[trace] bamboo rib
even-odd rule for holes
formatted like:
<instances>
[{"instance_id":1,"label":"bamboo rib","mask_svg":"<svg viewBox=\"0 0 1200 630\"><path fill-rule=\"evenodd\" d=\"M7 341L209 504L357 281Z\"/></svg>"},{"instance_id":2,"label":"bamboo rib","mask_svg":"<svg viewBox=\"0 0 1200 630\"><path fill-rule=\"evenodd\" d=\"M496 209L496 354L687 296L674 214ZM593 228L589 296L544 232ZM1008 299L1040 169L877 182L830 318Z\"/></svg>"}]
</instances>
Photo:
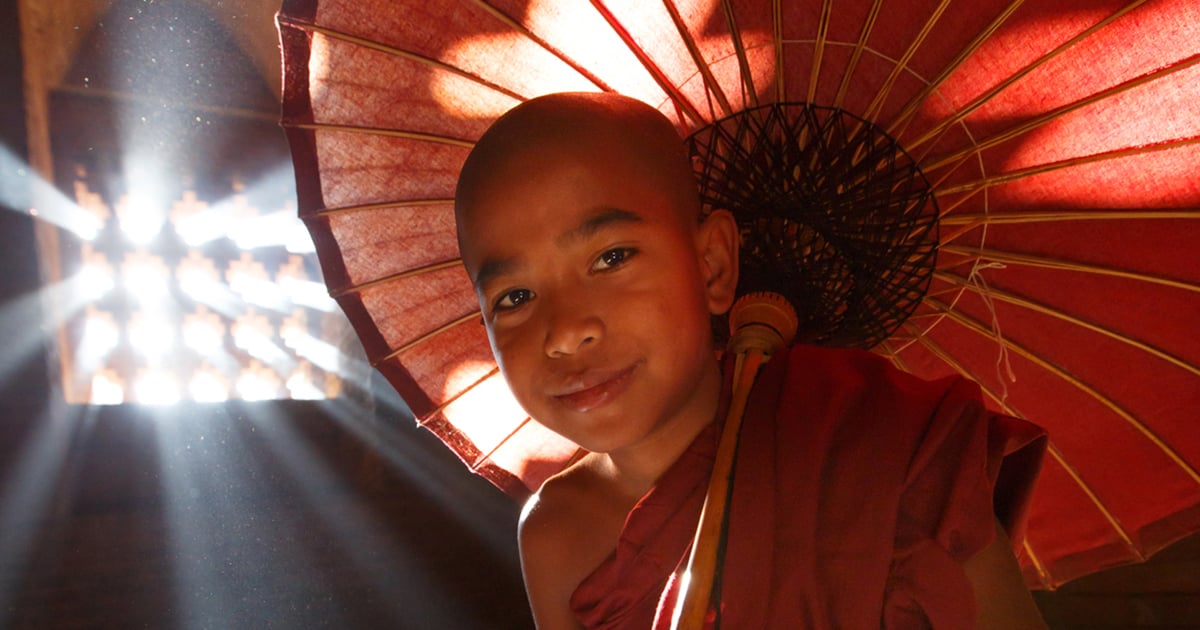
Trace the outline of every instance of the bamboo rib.
<instances>
[{"instance_id":1,"label":"bamboo rib","mask_svg":"<svg viewBox=\"0 0 1200 630\"><path fill-rule=\"evenodd\" d=\"M310 216L323 217L334 216L368 210L439 205L450 204L454 202L454 198L431 198L429 199L397 200L328 208L323 208L313 211Z\"/></svg>"},{"instance_id":2,"label":"bamboo rib","mask_svg":"<svg viewBox=\"0 0 1200 630\"><path fill-rule=\"evenodd\" d=\"M1007 349L1013 351L1091 397L1114 413L1142 435L1196 483L1200 485L1200 474L1160 437L1128 411L1114 401L1065 370L1053 364L1039 355L1006 337L1002 342ZM992 332L972 318L935 300L927 298L923 301L931 307L942 311L951 319L968 329L991 339L995 338Z\"/></svg>"},{"instance_id":3,"label":"bamboo rib","mask_svg":"<svg viewBox=\"0 0 1200 630\"><path fill-rule=\"evenodd\" d=\"M861 28L858 39L854 47L849 61L844 72L833 103L834 109L841 109L853 75L862 54L866 47L866 43L872 31L878 17L882 4L882 0L875 0Z\"/></svg>"},{"instance_id":4,"label":"bamboo rib","mask_svg":"<svg viewBox=\"0 0 1200 630\"><path fill-rule=\"evenodd\" d=\"M947 244L955 242L960 238L977 230L981 225L972 224L960 225L948 225L942 224L939 220L939 248L943 248ZM982 227L986 227L985 223Z\"/></svg>"},{"instance_id":5,"label":"bamboo rib","mask_svg":"<svg viewBox=\"0 0 1200 630\"><path fill-rule=\"evenodd\" d=\"M722 5L732 41L738 59L740 76L742 80L743 98L743 103L749 102L752 109L759 106L757 91L754 85L753 77L746 52L747 52L738 26L736 16L730 0L722 0Z\"/></svg>"},{"instance_id":6,"label":"bamboo rib","mask_svg":"<svg viewBox=\"0 0 1200 630\"><path fill-rule=\"evenodd\" d=\"M962 213L938 218L941 226L955 225L965 225L969 226L1036 223L1068 221L1121 220L1200 219L1200 208L1161 210L1156 209L1138 210L1104 210L1009 212L992 214Z\"/></svg>"},{"instance_id":7,"label":"bamboo rib","mask_svg":"<svg viewBox=\"0 0 1200 630\"><path fill-rule=\"evenodd\" d=\"M894 85L902 72L908 68L908 64L919 48L932 31L936 23L948 7L952 0L942 0L923 26L921 30L911 41L908 48L896 63L871 102L860 117L875 124L877 115L889 96Z\"/></svg>"},{"instance_id":8,"label":"bamboo rib","mask_svg":"<svg viewBox=\"0 0 1200 630\"><path fill-rule=\"evenodd\" d=\"M911 372L907 365L900 357L897 351L888 340L883 340L878 346L884 356L889 359L896 368L906 372L912 373Z\"/></svg>"},{"instance_id":9,"label":"bamboo rib","mask_svg":"<svg viewBox=\"0 0 1200 630\"><path fill-rule=\"evenodd\" d=\"M443 412L448 406L461 398L473 389L494 376L499 373L499 367L494 367L489 372L441 403L426 414L417 419L419 425L424 426L435 416L439 413Z\"/></svg>"},{"instance_id":10,"label":"bamboo rib","mask_svg":"<svg viewBox=\"0 0 1200 630\"><path fill-rule=\"evenodd\" d=\"M336 299L347 295L356 294L378 286L397 281L462 265L462 259L453 259L391 274L379 278L330 291L330 296Z\"/></svg>"},{"instance_id":11,"label":"bamboo rib","mask_svg":"<svg viewBox=\"0 0 1200 630\"><path fill-rule=\"evenodd\" d=\"M608 8L603 4L602 0L591 0L592 7L601 15L639 61L648 73L664 91L667 96L681 113L691 120L692 124L698 126L703 126L706 122L700 113L676 87L644 50L640 47L631 34Z\"/></svg>"},{"instance_id":12,"label":"bamboo rib","mask_svg":"<svg viewBox=\"0 0 1200 630\"><path fill-rule=\"evenodd\" d=\"M773 16L773 32L775 51L775 57L776 65L775 69L776 79L776 103L782 103L786 102L786 92L784 78L783 36L781 0L773 0L772 4Z\"/></svg>"},{"instance_id":13,"label":"bamboo rib","mask_svg":"<svg viewBox=\"0 0 1200 630\"><path fill-rule=\"evenodd\" d=\"M474 146L474 142L457 138L426 133L384 128L320 123L304 123L296 124L286 123L282 126L290 128L323 131L330 131L399 138L423 141L452 146L457 146L470 149Z\"/></svg>"},{"instance_id":14,"label":"bamboo rib","mask_svg":"<svg viewBox=\"0 0 1200 630\"><path fill-rule=\"evenodd\" d=\"M481 451L479 456L472 462L467 467L473 472L477 471L501 448L522 429L530 423L531 417L528 416L520 422L502 439L489 450L485 453Z\"/></svg>"},{"instance_id":15,"label":"bamboo rib","mask_svg":"<svg viewBox=\"0 0 1200 630\"><path fill-rule=\"evenodd\" d=\"M963 365L938 344L924 334L909 322L905 322L903 326L913 337L918 342L937 358L946 364L953 370L964 377L976 383L981 389L987 395L1009 415L1020 418L1025 418L1025 416L1009 405L1003 397L996 394L991 388L986 385L984 380Z\"/></svg>"},{"instance_id":16,"label":"bamboo rib","mask_svg":"<svg viewBox=\"0 0 1200 630\"><path fill-rule=\"evenodd\" d=\"M981 31L961 50L948 63L939 74L926 84L924 88L911 98L908 103L904 106L886 129L886 133L893 138L898 138L900 133L897 128L907 124L923 102L944 83L947 78L954 72L989 39L991 38L1022 4L1025 0L1013 0L1006 9L1002 12L986 27Z\"/></svg>"},{"instance_id":17,"label":"bamboo rib","mask_svg":"<svg viewBox=\"0 0 1200 630\"><path fill-rule=\"evenodd\" d=\"M506 26L516 31L559 59L599 88L607 92L615 92L614 88L551 44L534 33L525 26L485 0L473 0L475 4L490 14Z\"/></svg>"},{"instance_id":18,"label":"bamboo rib","mask_svg":"<svg viewBox=\"0 0 1200 630\"><path fill-rule=\"evenodd\" d=\"M931 139L940 135L949 127L960 122L1000 93L1027 75L1109 24L1148 0L1138 0L1118 10L1023 68L958 110L954 115L931 128L922 135L911 141L906 143L906 148L911 152Z\"/></svg>"},{"instance_id":19,"label":"bamboo rib","mask_svg":"<svg viewBox=\"0 0 1200 630\"><path fill-rule=\"evenodd\" d=\"M281 24L285 24L312 33L317 33L328 37L416 62L434 68L448 72L467 79L519 101L525 101L525 97L499 85L460 68L408 51L325 27L306 22L299 21L281 14L278 18Z\"/></svg>"},{"instance_id":20,"label":"bamboo rib","mask_svg":"<svg viewBox=\"0 0 1200 630\"><path fill-rule=\"evenodd\" d=\"M1083 481L1082 477L1078 470L1068 462L1062 453L1053 442L1047 442L1047 452L1062 468L1101 513L1112 529L1122 540L1129 551L1137 561L1144 561L1145 557L1126 529L1112 512L1103 502L1089 484ZM1047 579L1052 579L1048 571L1042 567Z\"/></svg>"},{"instance_id":21,"label":"bamboo rib","mask_svg":"<svg viewBox=\"0 0 1200 630\"><path fill-rule=\"evenodd\" d=\"M1154 81L1192 67L1200 62L1200 52L1157 70L1142 75L1049 111L965 148L928 163L923 162L921 166L924 171L929 172L943 168L947 165L969 158L990 148L1021 136L1073 111Z\"/></svg>"},{"instance_id":22,"label":"bamboo rib","mask_svg":"<svg viewBox=\"0 0 1200 630\"><path fill-rule=\"evenodd\" d=\"M478 321L481 316L481 311L474 311L434 329L427 332L403 345L376 359L371 362L373 367L392 359L416 347L445 332L471 321Z\"/></svg>"},{"instance_id":23,"label":"bamboo rib","mask_svg":"<svg viewBox=\"0 0 1200 630\"><path fill-rule=\"evenodd\" d=\"M1050 442L1047 449L1072 480L1089 499L1134 555L1141 558L1142 554L1125 528L1076 469L1068 463L1060 451ZM976 375L956 360L941 346L918 331L914 331L919 342L932 354L947 364L955 371L978 384L982 391L1008 415L1019 418L1027 419L1025 415L1013 407ZM1051 576L1044 566L1037 563L1039 574L1048 580ZM993 337L988 332L987 337Z\"/></svg>"},{"instance_id":24,"label":"bamboo rib","mask_svg":"<svg viewBox=\"0 0 1200 630\"><path fill-rule=\"evenodd\" d=\"M485 375L453 396L444 401L428 413L417 419L418 426L426 427L429 421L440 413L444 412L447 407L460 399L476 387L499 373L499 367L492 369ZM479 451L477 455L472 462L467 463L468 469L476 473L497 451L531 421L531 417L527 416L510 432L487 452Z\"/></svg>"},{"instance_id":25,"label":"bamboo rib","mask_svg":"<svg viewBox=\"0 0 1200 630\"><path fill-rule=\"evenodd\" d=\"M680 36L689 52L707 87L707 93L712 95L716 99L721 111L719 118L723 118L734 113L723 90L712 73L711 69L702 54L695 40L688 29L672 0L663 0L664 5L668 12Z\"/></svg>"},{"instance_id":26,"label":"bamboo rib","mask_svg":"<svg viewBox=\"0 0 1200 630\"><path fill-rule=\"evenodd\" d=\"M951 187L935 189L935 195L939 196L968 192L972 192L1029 177L1065 168L1103 161L1173 149L1200 143L1200 135L1139 146L1124 148L1096 154L1071 158L1012 171Z\"/></svg>"},{"instance_id":27,"label":"bamboo rib","mask_svg":"<svg viewBox=\"0 0 1200 630\"><path fill-rule=\"evenodd\" d=\"M1138 272L1134 272L1116 268L1072 261L1068 261L982 248L963 248L955 246L941 246L943 251L965 256L982 258L990 261L1078 272L1123 278L1166 286L1193 292L1200 293L1200 285L1193 283Z\"/></svg>"},{"instance_id":28,"label":"bamboo rib","mask_svg":"<svg viewBox=\"0 0 1200 630\"><path fill-rule=\"evenodd\" d=\"M1038 575L1038 581L1041 586L1049 590L1053 590L1053 582L1047 570L1034 551L1027 537L1022 542L1022 546L1025 552Z\"/></svg>"},{"instance_id":29,"label":"bamboo rib","mask_svg":"<svg viewBox=\"0 0 1200 630\"><path fill-rule=\"evenodd\" d=\"M933 275L944 281L970 290L984 296L1018 306L1092 331L1138 349L1195 375L1200 377L1200 367L1152 345L1127 336L1110 328L1073 316L1053 307L990 286L984 289L962 277L945 271L934 271Z\"/></svg>"},{"instance_id":30,"label":"bamboo rib","mask_svg":"<svg viewBox=\"0 0 1200 630\"><path fill-rule=\"evenodd\" d=\"M822 62L832 10L832 0L823 0L818 26L817 35L813 48L813 56L806 102L811 103L816 103L816 93L819 82Z\"/></svg>"}]
</instances>

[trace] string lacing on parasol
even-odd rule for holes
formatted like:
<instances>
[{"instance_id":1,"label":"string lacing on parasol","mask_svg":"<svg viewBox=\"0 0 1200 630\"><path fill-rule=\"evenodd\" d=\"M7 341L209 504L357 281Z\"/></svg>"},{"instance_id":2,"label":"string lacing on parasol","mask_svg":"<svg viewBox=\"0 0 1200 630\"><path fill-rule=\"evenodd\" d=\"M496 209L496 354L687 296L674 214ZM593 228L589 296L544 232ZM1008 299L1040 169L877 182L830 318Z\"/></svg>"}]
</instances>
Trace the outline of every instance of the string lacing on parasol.
<instances>
[{"instance_id":1,"label":"string lacing on parasol","mask_svg":"<svg viewBox=\"0 0 1200 630\"><path fill-rule=\"evenodd\" d=\"M1008 265L998 262L991 262L985 263L980 259L976 259L967 278L967 283L976 287L976 292L980 297L988 311L991 319L991 328L998 347L998 352L995 366L997 379L1001 387L1000 403L1002 407L1007 401L1009 393L1007 384L1016 382L1016 376L1011 365L1008 352L1008 346L1004 339L991 292L982 271L988 269L1006 269Z\"/></svg>"},{"instance_id":2,"label":"string lacing on parasol","mask_svg":"<svg viewBox=\"0 0 1200 630\"><path fill-rule=\"evenodd\" d=\"M742 237L740 294L769 290L784 295L797 309L801 321L797 341L828 346L870 348L886 339L913 312L928 289L937 254L939 213L929 184L916 164L892 138L872 124L839 109L796 103L774 104L746 110L701 129L688 139L698 177L704 213L726 208L737 218Z\"/></svg>"}]
</instances>

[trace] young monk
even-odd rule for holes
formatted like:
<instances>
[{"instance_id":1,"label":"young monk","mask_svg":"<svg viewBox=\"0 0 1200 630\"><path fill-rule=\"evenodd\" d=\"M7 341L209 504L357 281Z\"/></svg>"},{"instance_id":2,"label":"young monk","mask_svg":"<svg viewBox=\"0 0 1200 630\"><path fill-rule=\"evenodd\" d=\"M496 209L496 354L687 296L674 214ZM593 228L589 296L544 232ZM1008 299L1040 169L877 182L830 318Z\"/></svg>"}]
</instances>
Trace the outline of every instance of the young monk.
<instances>
[{"instance_id":1,"label":"young monk","mask_svg":"<svg viewBox=\"0 0 1200 630\"><path fill-rule=\"evenodd\" d=\"M738 229L730 213L716 210L701 221L697 188L683 144L668 120L646 104L614 94L555 94L531 100L506 113L481 139L464 165L455 201L462 262L476 288L494 355L517 400L533 418L581 446L588 454L544 484L523 513L519 536L524 578L538 628L647 628L667 625L678 588L675 577L689 553L724 416L727 383L713 346L710 318L731 308L737 282ZM985 413L976 388L959 379L927 384L867 353L797 346L777 353L759 377L743 422L719 593L709 615L726 628L1043 627L1030 595L1025 588L1004 526L1014 528L1039 456L1040 434L1034 426Z\"/></svg>"}]
</instances>

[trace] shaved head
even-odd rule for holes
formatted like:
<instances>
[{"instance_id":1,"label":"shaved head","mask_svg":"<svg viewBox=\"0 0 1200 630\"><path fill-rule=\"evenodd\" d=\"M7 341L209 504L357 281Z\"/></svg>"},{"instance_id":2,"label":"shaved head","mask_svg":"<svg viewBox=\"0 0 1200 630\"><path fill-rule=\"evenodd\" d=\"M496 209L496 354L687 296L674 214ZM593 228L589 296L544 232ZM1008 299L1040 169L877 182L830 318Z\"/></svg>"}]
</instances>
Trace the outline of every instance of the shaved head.
<instances>
[{"instance_id":1,"label":"shaved head","mask_svg":"<svg viewBox=\"0 0 1200 630\"><path fill-rule=\"evenodd\" d=\"M454 205L463 267L475 288L494 356L516 399L533 418L595 453L632 448L676 423L705 424L712 420L719 399L720 373L714 358L711 315L726 311L732 303L736 285L737 228L731 214L717 209L701 222L698 188L684 144L669 119L641 101L610 94L551 94L520 105L498 119L473 148L460 177Z\"/></svg>"},{"instance_id":2,"label":"shaved head","mask_svg":"<svg viewBox=\"0 0 1200 630\"><path fill-rule=\"evenodd\" d=\"M699 221L700 209L696 182L684 144L670 121L654 108L640 101L620 95L603 93L558 93L535 98L512 109L495 122L476 144L465 164L459 179L455 200L455 207L461 241L464 225L491 195L504 194L509 184L516 185L537 174L529 172L531 165L539 162L533 157L551 155L593 162L592 166L616 182L649 186L669 197L682 218L692 225Z\"/></svg>"}]
</instances>

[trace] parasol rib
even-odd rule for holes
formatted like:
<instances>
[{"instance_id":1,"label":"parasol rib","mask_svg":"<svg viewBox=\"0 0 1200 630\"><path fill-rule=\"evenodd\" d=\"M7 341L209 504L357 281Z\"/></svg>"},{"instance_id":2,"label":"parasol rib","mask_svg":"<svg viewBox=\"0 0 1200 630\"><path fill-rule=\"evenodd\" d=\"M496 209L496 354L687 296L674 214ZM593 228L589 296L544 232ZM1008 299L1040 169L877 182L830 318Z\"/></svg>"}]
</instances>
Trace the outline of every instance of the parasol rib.
<instances>
[{"instance_id":1,"label":"parasol rib","mask_svg":"<svg viewBox=\"0 0 1200 630\"><path fill-rule=\"evenodd\" d=\"M891 343L887 340L883 340L878 346L878 350L892 362L895 367L905 372L912 373L907 365L899 355L897 349L893 348Z\"/></svg>"},{"instance_id":2,"label":"parasol rib","mask_svg":"<svg viewBox=\"0 0 1200 630\"><path fill-rule=\"evenodd\" d=\"M841 109L845 96L849 88L853 74L861 58L862 53L866 48L866 43L878 18L882 4L882 0L875 0L869 12L862 25L859 36L843 74L839 87L834 99L833 108Z\"/></svg>"},{"instance_id":3,"label":"parasol rib","mask_svg":"<svg viewBox=\"0 0 1200 630\"><path fill-rule=\"evenodd\" d=\"M429 420L441 413L450 405L461 398L470 391L481 384L499 373L499 367L494 367L490 371L462 389L449 398L442 402L417 420L419 426L426 426Z\"/></svg>"},{"instance_id":4,"label":"parasol rib","mask_svg":"<svg viewBox=\"0 0 1200 630\"><path fill-rule=\"evenodd\" d=\"M964 256L984 258L996 262L1072 271L1130 279L1200 293L1200 285L1170 278L1098 265L1073 261L1067 261L1025 254L1020 254L980 248L963 248L955 246L941 246L942 251Z\"/></svg>"},{"instance_id":5,"label":"parasol rib","mask_svg":"<svg viewBox=\"0 0 1200 630\"><path fill-rule=\"evenodd\" d=\"M955 186L935 190L935 195L940 196L962 193L973 193L983 189L1044 173L1080 165L1173 149L1200 143L1200 135L1125 148L1101 153L1067 159L1020 169Z\"/></svg>"},{"instance_id":6,"label":"parasol rib","mask_svg":"<svg viewBox=\"0 0 1200 630\"><path fill-rule=\"evenodd\" d=\"M321 208L312 212L310 216L322 217L333 216L362 211L393 208L444 205L453 203L454 198L432 198L430 199L397 200L328 208Z\"/></svg>"},{"instance_id":7,"label":"parasol rib","mask_svg":"<svg viewBox=\"0 0 1200 630\"><path fill-rule=\"evenodd\" d=\"M781 0L773 0L772 4L773 26L773 40L775 51L775 71L776 97L775 102L782 103L787 101L784 79L783 30L782 9Z\"/></svg>"},{"instance_id":8,"label":"parasol rib","mask_svg":"<svg viewBox=\"0 0 1200 630\"><path fill-rule=\"evenodd\" d=\"M959 123L973 112L988 102L998 94L1045 63L1056 57L1117 19L1148 1L1146 0L1137 0L1120 9L1057 47L1002 81L961 108L951 117L939 123L914 140L907 142L906 146L910 152L933 138L941 135L947 128Z\"/></svg>"},{"instance_id":9,"label":"parasol rib","mask_svg":"<svg viewBox=\"0 0 1200 630\"><path fill-rule=\"evenodd\" d=\"M707 93L716 98L722 114L715 118L721 118L731 115L733 111L725 94L700 51L693 36L692 36L672 0L664 0L664 4L681 38L689 52L707 87Z\"/></svg>"},{"instance_id":10,"label":"parasol rib","mask_svg":"<svg viewBox=\"0 0 1200 630\"><path fill-rule=\"evenodd\" d=\"M1018 224L1066 221L1172 219L1200 219L1200 208L1161 210L1154 209L1142 210L1113 210L1010 212L992 214L962 213L939 217L939 224L943 226L960 225L975 227L982 225Z\"/></svg>"},{"instance_id":11,"label":"parasol rib","mask_svg":"<svg viewBox=\"0 0 1200 630\"><path fill-rule=\"evenodd\" d=\"M391 274L372 280L329 291L330 297L337 298L347 295L360 293L368 289L389 283L461 265L461 259L453 259Z\"/></svg>"},{"instance_id":12,"label":"parasol rib","mask_svg":"<svg viewBox=\"0 0 1200 630\"><path fill-rule=\"evenodd\" d=\"M480 311L474 311L457 319L451 321L435 329L431 330L401 346L393 350L387 354L372 362L373 366L392 359L416 347L445 332L469 322L479 320L481 315Z\"/></svg>"},{"instance_id":13,"label":"parasol rib","mask_svg":"<svg viewBox=\"0 0 1200 630\"><path fill-rule=\"evenodd\" d=\"M1046 370L1088 395L1123 419L1158 449L1195 483L1200 484L1200 474L1158 435L1115 401L1083 382L1070 373L1008 338L1004 338L1001 343L1007 348ZM965 328L994 340L996 336L978 321L931 298L923 300L928 305L943 312L948 317Z\"/></svg>"},{"instance_id":14,"label":"parasol rib","mask_svg":"<svg viewBox=\"0 0 1200 630\"><path fill-rule=\"evenodd\" d=\"M519 33L559 59L603 91L610 92L616 92L614 88L561 51L536 34L524 25L484 0L473 0L475 4L508 27Z\"/></svg>"},{"instance_id":15,"label":"parasol rib","mask_svg":"<svg viewBox=\"0 0 1200 630\"><path fill-rule=\"evenodd\" d=\"M1083 481L1082 476L1075 467L1069 464L1066 458L1053 442L1047 442L1047 451L1051 456L1088 497L1099 510L1138 561L1142 561L1146 559L1142 551L1116 517L1104 504L1090 485Z\"/></svg>"},{"instance_id":16,"label":"parasol rib","mask_svg":"<svg viewBox=\"0 0 1200 630\"><path fill-rule=\"evenodd\" d=\"M1196 54L1154 71L1147 73L1052 110L976 143L964 149L927 163L922 161L921 169L927 173L951 165L950 170L955 170L960 162L990 148L1021 136L1073 111L1192 67L1200 62L1200 54Z\"/></svg>"},{"instance_id":17,"label":"parasol rib","mask_svg":"<svg viewBox=\"0 0 1200 630\"><path fill-rule=\"evenodd\" d=\"M832 10L832 0L823 0L818 26L817 36L813 46L813 56L806 102L811 103L816 103L816 93L819 82L822 61Z\"/></svg>"},{"instance_id":18,"label":"parasol rib","mask_svg":"<svg viewBox=\"0 0 1200 630\"><path fill-rule=\"evenodd\" d=\"M1076 469L1067 462L1065 458L1052 441L1048 441L1047 449L1072 480L1089 499L1123 541L1132 553L1141 558L1142 554L1125 528ZM1019 418L1026 418L1023 414L1011 405L991 388L985 385L983 380L956 360L938 344L920 333L915 331L916 338L928 351L960 374L978 384L980 388L1005 414ZM1039 574L1047 579L1052 579L1045 567L1038 563Z\"/></svg>"},{"instance_id":19,"label":"parasol rib","mask_svg":"<svg viewBox=\"0 0 1200 630\"><path fill-rule=\"evenodd\" d=\"M474 142L452 137L426 133L375 127L371 127L318 123L282 123L282 126L297 129L340 132L409 139L466 148L474 147Z\"/></svg>"},{"instance_id":20,"label":"parasol rib","mask_svg":"<svg viewBox=\"0 0 1200 630\"><path fill-rule=\"evenodd\" d=\"M697 126L703 126L706 122L698 111L654 62L646 52L634 39L630 32L625 28L611 11L603 4L602 0L591 0L592 5L627 46L676 107Z\"/></svg>"},{"instance_id":21,"label":"parasol rib","mask_svg":"<svg viewBox=\"0 0 1200 630\"><path fill-rule=\"evenodd\" d=\"M1039 584L1044 588L1051 590L1053 589L1052 579L1044 565L1032 548L1027 536L1022 541L1022 547L1034 568L1037 574Z\"/></svg>"},{"instance_id":22,"label":"parasol rib","mask_svg":"<svg viewBox=\"0 0 1200 630\"><path fill-rule=\"evenodd\" d=\"M934 271L933 275L942 280L968 289L992 299L996 299L1087 329L1138 349L1200 377L1200 367L1154 346L1127 336L1110 328L1073 316L1053 307L990 286L985 289L956 274L943 271Z\"/></svg>"},{"instance_id":23,"label":"parasol rib","mask_svg":"<svg viewBox=\"0 0 1200 630\"><path fill-rule=\"evenodd\" d=\"M865 120L876 123L876 117L889 96L894 85L903 71L907 70L909 62L932 31L935 25L950 4L950 0L942 0L927 20L918 34L914 36L908 48L896 63L871 102L860 117Z\"/></svg>"},{"instance_id":24,"label":"parasol rib","mask_svg":"<svg viewBox=\"0 0 1200 630\"><path fill-rule=\"evenodd\" d=\"M328 37L416 62L427 66L445 71L467 79L519 101L525 101L525 97L468 71L425 56L339 31L292 18L281 14L277 17L280 23L312 33L317 33Z\"/></svg>"},{"instance_id":25,"label":"parasol rib","mask_svg":"<svg viewBox=\"0 0 1200 630\"><path fill-rule=\"evenodd\" d=\"M475 471L481 467L501 448L523 428L531 422L532 418L527 416L524 420L517 424L515 428L492 448L484 454L482 451L478 458L468 466L470 470Z\"/></svg>"},{"instance_id":26,"label":"parasol rib","mask_svg":"<svg viewBox=\"0 0 1200 630\"><path fill-rule=\"evenodd\" d=\"M956 56L952 58L938 75L926 84L924 88L911 98L907 104L902 108L885 131L891 137L898 139L903 130L902 126L906 127L922 103L926 101L946 80L954 72L989 39L993 36L1022 4L1025 0L1013 0L1011 4L969 42Z\"/></svg>"},{"instance_id":27,"label":"parasol rib","mask_svg":"<svg viewBox=\"0 0 1200 630\"><path fill-rule=\"evenodd\" d=\"M752 72L750 67L746 49L738 26L736 16L730 0L722 0L722 6L734 48L738 59L740 75L742 80L743 102L749 102L751 108L755 108L759 105L757 92L754 86Z\"/></svg>"}]
</instances>

